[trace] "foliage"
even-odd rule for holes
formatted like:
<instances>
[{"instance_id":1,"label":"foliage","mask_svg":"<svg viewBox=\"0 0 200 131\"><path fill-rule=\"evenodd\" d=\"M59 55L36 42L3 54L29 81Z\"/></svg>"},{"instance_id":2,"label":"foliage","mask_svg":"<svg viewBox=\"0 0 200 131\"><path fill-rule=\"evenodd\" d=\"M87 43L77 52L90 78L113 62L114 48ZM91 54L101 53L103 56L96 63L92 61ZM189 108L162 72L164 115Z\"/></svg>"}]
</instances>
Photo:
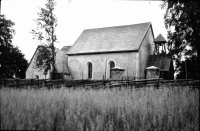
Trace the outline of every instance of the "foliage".
<instances>
[{"instance_id":1,"label":"foliage","mask_svg":"<svg viewBox=\"0 0 200 131\"><path fill-rule=\"evenodd\" d=\"M40 42L40 46L39 51L37 54L38 58L37 56L36 63L37 67L41 67L40 68L45 66L49 68L49 70L51 66L52 75L51 73L52 79L55 79L52 77L55 77L55 70L56 72L55 65L55 59L56 54L55 50L54 43L57 42L57 38L55 33L55 29L57 25L57 19L53 12L55 8L56 2L53 0L47 0L46 5L45 3L45 8L40 8L40 12L38 14L38 18L34 21L37 23L37 27L36 30L32 30L33 37L34 39L38 39Z\"/></svg>"},{"instance_id":2,"label":"foliage","mask_svg":"<svg viewBox=\"0 0 200 131\"><path fill-rule=\"evenodd\" d=\"M51 52L46 45L41 45L43 46L39 46L38 51L36 55L37 55L36 60L36 68L41 68L42 65L42 68L47 65L51 62L51 57L48 56L51 56Z\"/></svg>"},{"instance_id":3,"label":"foliage","mask_svg":"<svg viewBox=\"0 0 200 131\"><path fill-rule=\"evenodd\" d=\"M25 79L25 73L28 66L28 62L27 61L24 57L24 54L22 54L18 47L14 47L13 45L10 45L9 49L4 46L1 47L4 49L4 50L2 54L0 56L1 61L0 62L1 67L0 68L0 78L13 78L15 74L15 77L23 79L24 77ZM9 50L8 51L8 52L5 51Z\"/></svg>"},{"instance_id":4,"label":"foliage","mask_svg":"<svg viewBox=\"0 0 200 131\"><path fill-rule=\"evenodd\" d=\"M178 67L182 69L179 69L180 72L179 73L177 76L177 79L186 79L186 74L187 76L187 79L198 79L199 77L198 75L200 74L196 73L200 71L199 70L198 63L196 62L197 56L193 56L189 58L188 58L184 61L178 61L177 64ZM187 70L187 74L186 73Z\"/></svg>"},{"instance_id":5,"label":"foliage","mask_svg":"<svg viewBox=\"0 0 200 131\"><path fill-rule=\"evenodd\" d=\"M176 1L168 0L164 0L164 2L162 6L163 8L166 7L166 12L164 17L165 21L165 25L168 30L168 37L169 41L168 42L168 46L170 49L174 59L175 59L177 67L177 72L182 72L181 68L179 68L180 63L181 59L185 54L189 57L197 56L196 59L191 58L191 60L196 60L192 63L197 63L199 66L199 51L200 35L199 31L200 31L199 21L200 15L200 2L198 1L182 1L178 0ZM175 30L173 32L172 28L173 29Z\"/></svg>"},{"instance_id":6,"label":"foliage","mask_svg":"<svg viewBox=\"0 0 200 131\"><path fill-rule=\"evenodd\" d=\"M1 51L0 58L0 78L11 78L15 75L17 75L18 78L25 78L25 72L28 65L28 63L26 59L24 58L24 54L22 54L18 47L14 47L12 44L12 40L14 33L15 35L15 31L13 28L14 24L11 20L7 20L4 15L0 15L0 53Z\"/></svg>"},{"instance_id":7,"label":"foliage","mask_svg":"<svg viewBox=\"0 0 200 131\"><path fill-rule=\"evenodd\" d=\"M15 34L15 30L13 28L14 24L11 20L7 20L4 15L0 15L0 36L1 34L0 40L0 44L1 46L10 47L10 46L12 42L13 34Z\"/></svg>"},{"instance_id":8,"label":"foliage","mask_svg":"<svg viewBox=\"0 0 200 131\"><path fill-rule=\"evenodd\" d=\"M85 130L94 131L120 131L124 130L128 131L145 130L199 130L199 91L190 89L187 87L165 87L158 89L154 89L150 87L145 89L131 89L125 88L121 89L112 89L88 90L80 89L75 90L65 89L51 89L53 90L41 89L37 90L33 89L13 89L3 88L0 93L1 99L1 129L6 130L14 129L15 130L58 130L81 131Z\"/></svg>"}]
</instances>

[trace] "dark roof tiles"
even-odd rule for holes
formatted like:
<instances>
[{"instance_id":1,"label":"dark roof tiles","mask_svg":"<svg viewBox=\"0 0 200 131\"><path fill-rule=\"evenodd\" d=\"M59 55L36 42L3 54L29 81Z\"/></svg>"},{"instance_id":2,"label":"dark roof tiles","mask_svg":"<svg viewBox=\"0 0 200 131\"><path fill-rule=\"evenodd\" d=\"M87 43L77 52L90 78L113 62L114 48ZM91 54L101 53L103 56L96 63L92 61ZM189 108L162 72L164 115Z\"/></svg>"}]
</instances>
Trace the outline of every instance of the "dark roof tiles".
<instances>
[{"instance_id":1,"label":"dark roof tiles","mask_svg":"<svg viewBox=\"0 0 200 131\"><path fill-rule=\"evenodd\" d=\"M147 67L154 66L159 68L161 72L162 71L169 71L170 67L171 59L172 58L160 56L156 55L152 56L154 55L150 55L147 62Z\"/></svg>"},{"instance_id":2,"label":"dark roof tiles","mask_svg":"<svg viewBox=\"0 0 200 131\"><path fill-rule=\"evenodd\" d=\"M154 41L155 42L167 42L165 38L160 34L159 34Z\"/></svg>"}]
</instances>

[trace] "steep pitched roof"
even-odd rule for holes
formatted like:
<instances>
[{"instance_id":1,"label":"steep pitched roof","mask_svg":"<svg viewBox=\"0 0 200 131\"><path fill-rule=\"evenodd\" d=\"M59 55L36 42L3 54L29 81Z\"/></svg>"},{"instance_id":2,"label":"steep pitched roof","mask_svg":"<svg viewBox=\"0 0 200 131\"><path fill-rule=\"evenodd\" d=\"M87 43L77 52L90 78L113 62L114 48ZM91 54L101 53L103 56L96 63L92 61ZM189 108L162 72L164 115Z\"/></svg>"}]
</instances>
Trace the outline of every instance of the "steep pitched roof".
<instances>
[{"instance_id":1,"label":"steep pitched roof","mask_svg":"<svg viewBox=\"0 0 200 131\"><path fill-rule=\"evenodd\" d=\"M82 33L68 52L69 56L71 54L100 53L108 52L123 51L134 51L138 50L145 36L147 31L152 23L148 22L146 23L137 24L121 26L108 27L104 28L88 29L84 30Z\"/></svg>"},{"instance_id":2,"label":"steep pitched roof","mask_svg":"<svg viewBox=\"0 0 200 131\"><path fill-rule=\"evenodd\" d=\"M27 70L29 67L33 59L36 54L38 49L39 49L40 45L39 47L39 44L35 51L30 61L29 62L28 67L27 65L26 73L27 71Z\"/></svg>"},{"instance_id":3,"label":"steep pitched roof","mask_svg":"<svg viewBox=\"0 0 200 131\"><path fill-rule=\"evenodd\" d=\"M70 46L63 46L61 50L63 51L67 51L66 52L72 47Z\"/></svg>"},{"instance_id":4,"label":"steep pitched roof","mask_svg":"<svg viewBox=\"0 0 200 131\"><path fill-rule=\"evenodd\" d=\"M171 58L167 57L164 57L156 55L152 56L154 55L150 55L147 62L147 67L154 66L160 68L160 71L169 71L170 69L170 65L172 61L171 62Z\"/></svg>"},{"instance_id":5,"label":"steep pitched roof","mask_svg":"<svg viewBox=\"0 0 200 131\"><path fill-rule=\"evenodd\" d=\"M159 34L154 41L155 42L166 42L166 39L160 34Z\"/></svg>"}]
</instances>

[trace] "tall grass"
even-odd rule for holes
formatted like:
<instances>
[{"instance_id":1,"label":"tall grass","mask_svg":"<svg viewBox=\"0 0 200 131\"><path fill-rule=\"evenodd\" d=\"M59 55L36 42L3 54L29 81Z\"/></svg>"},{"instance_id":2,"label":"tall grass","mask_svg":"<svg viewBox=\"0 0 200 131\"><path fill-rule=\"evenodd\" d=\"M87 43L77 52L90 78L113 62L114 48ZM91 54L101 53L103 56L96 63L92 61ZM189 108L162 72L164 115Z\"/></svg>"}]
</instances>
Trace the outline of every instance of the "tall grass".
<instances>
[{"instance_id":1,"label":"tall grass","mask_svg":"<svg viewBox=\"0 0 200 131\"><path fill-rule=\"evenodd\" d=\"M199 130L199 92L196 90L192 90L187 87L179 87L169 88L162 87L164 88L156 89L150 88L134 90L128 89L112 89L90 90L78 89L80 90L60 89L55 89L51 90L43 89L36 90L32 89L24 89L20 90L16 89L10 89L4 88L0 90L1 114L0 113L1 121L1 129L11 130L54 130L77 131L135 131L139 130L143 131L148 130L175 130L173 131L182 130Z\"/></svg>"}]
</instances>

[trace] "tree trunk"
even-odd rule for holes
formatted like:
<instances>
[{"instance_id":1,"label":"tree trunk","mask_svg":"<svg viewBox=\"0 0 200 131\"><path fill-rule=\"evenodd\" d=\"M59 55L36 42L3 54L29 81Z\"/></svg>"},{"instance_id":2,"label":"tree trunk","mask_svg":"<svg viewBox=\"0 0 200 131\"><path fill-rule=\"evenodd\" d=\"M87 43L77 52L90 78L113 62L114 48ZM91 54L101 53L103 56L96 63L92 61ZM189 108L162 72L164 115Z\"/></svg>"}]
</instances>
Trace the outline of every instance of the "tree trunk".
<instances>
[{"instance_id":1,"label":"tree trunk","mask_svg":"<svg viewBox=\"0 0 200 131\"><path fill-rule=\"evenodd\" d=\"M199 48L200 40L198 38L197 49L197 57L198 67L200 65L200 61L198 60L200 60L199 57ZM199 73L198 79L200 79L200 75Z\"/></svg>"},{"instance_id":2,"label":"tree trunk","mask_svg":"<svg viewBox=\"0 0 200 131\"><path fill-rule=\"evenodd\" d=\"M54 41L55 43L54 34L54 25L55 24L51 25L51 40L52 44L51 42L52 56L52 60L50 66L51 64L51 79L53 79L54 81L55 77L55 52ZM50 10L51 18L53 17L53 13L52 10Z\"/></svg>"},{"instance_id":3,"label":"tree trunk","mask_svg":"<svg viewBox=\"0 0 200 131\"><path fill-rule=\"evenodd\" d=\"M53 63L53 61L50 65L50 79L54 80L55 78L55 67Z\"/></svg>"},{"instance_id":4,"label":"tree trunk","mask_svg":"<svg viewBox=\"0 0 200 131\"><path fill-rule=\"evenodd\" d=\"M54 80L55 78L55 51L54 44L54 40L52 40L52 61L50 65L51 65L51 75L52 77L50 78ZM53 33L53 32L52 31L52 33Z\"/></svg>"}]
</instances>

